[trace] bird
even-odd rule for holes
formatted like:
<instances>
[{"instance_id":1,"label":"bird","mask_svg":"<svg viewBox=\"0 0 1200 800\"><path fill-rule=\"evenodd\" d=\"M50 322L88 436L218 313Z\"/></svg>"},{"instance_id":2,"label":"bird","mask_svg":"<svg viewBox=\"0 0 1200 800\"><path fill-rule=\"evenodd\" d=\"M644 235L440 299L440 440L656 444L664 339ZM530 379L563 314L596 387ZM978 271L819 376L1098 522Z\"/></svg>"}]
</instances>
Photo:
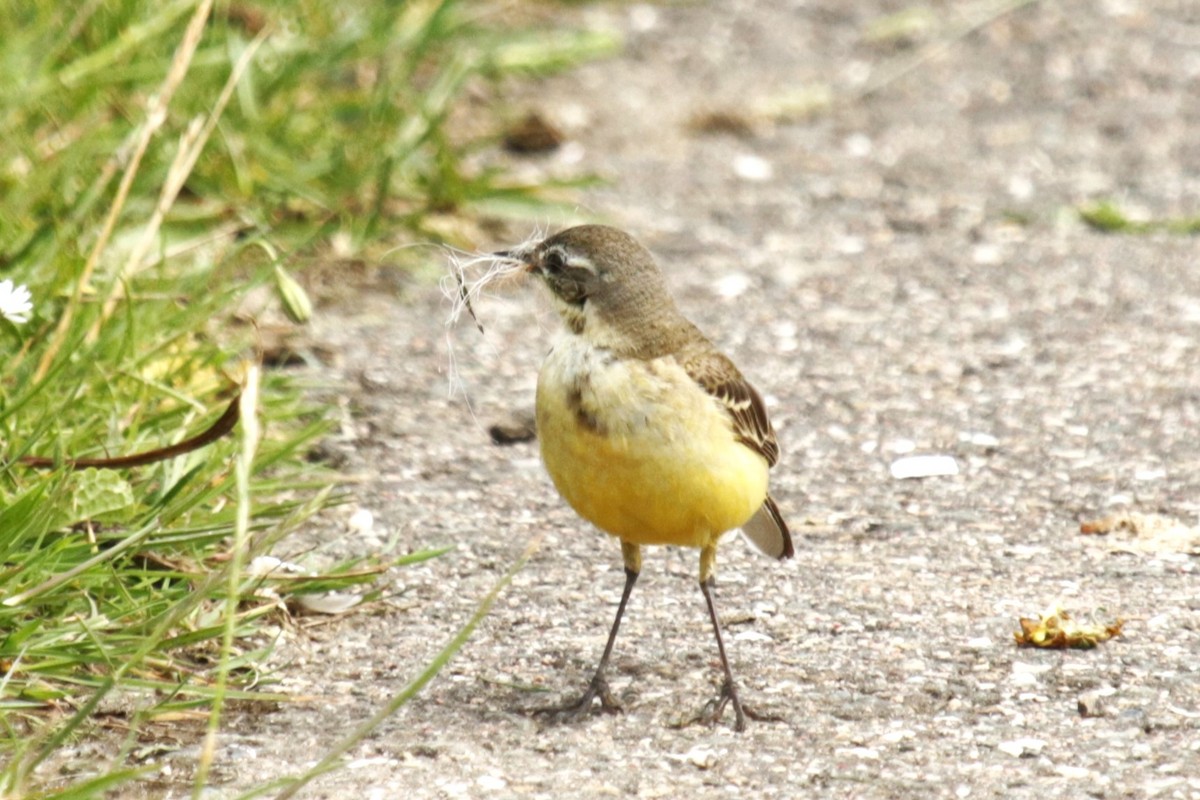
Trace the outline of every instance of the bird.
<instances>
[{"instance_id":1,"label":"bird","mask_svg":"<svg viewBox=\"0 0 1200 800\"><path fill-rule=\"evenodd\" d=\"M760 552L780 560L794 556L790 531L768 488L768 472L779 460L780 448L761 396L729 359L681 313L652 254L628 233L607 225L579 225L495 255L519 262L519 269L537 276L547 288L563 325L540 369L536 389L536 427L542 459L556 490L579 515L620 542L626 581L599 665L579 700L542 711L567 720L593 713L598 699L601 712L620 711L607 682L606 671L629 598L642 568L642 545L672 545L699 549L699 584L709 612L724 676L720 694L706 705L700 718L715 725L731 705L737 732L745 729L746 715L728 659L714 598L717 546L724 534L739 528Z\"/></svg>"}]
</instances>

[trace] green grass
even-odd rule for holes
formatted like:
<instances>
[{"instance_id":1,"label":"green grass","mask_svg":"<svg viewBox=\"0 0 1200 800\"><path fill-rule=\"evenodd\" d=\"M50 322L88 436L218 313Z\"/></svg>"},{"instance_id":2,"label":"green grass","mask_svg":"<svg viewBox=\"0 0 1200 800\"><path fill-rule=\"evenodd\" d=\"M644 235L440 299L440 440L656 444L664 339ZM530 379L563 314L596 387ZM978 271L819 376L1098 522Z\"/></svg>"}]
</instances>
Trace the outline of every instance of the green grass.
<instances>
[{"instance_id":1,"label":"green grass","mask_svg":"<svg viewBox=\"0 0 1200 800\"><path fill-rule=\"evenodd\" d=\"M1105 233L1146 234L1161 232L1179 235L1200 235L1200 217L1151 220L1138 221L1130 218L1115 204L1108 201L1100 201L1081 207L1077 212L1084 223L1096 230Z\"/></svg>"},{"instance_id":2,"label":"green grass","mask_svg":"<svg viewBox=\"0 0 1200 800\"><path fill-rule=\"evenodd\" d=\"M603 34L506 28L488 4L451 0L218 3L201 0L2 1L0 63L10 78L0 86L0 278L29 288L34 308L27 322L0 319L0 795L92 797L145 776L123 745L85 774L48 777L36 771L66 743L99 734L92 713L115 692L135 701L121 713L130 743L168 716L199 709L209 721L195 786L203 786L223 707L228 701L276 700L259 669L280 611L278 597L366 583L387 560L336 567L308 580L280 581L247 574L246 565L289 535L311 514L338 498L332 477L304 457L326 428L325 414L285 372L260 372L254 365L254 330L233 313L250 289L273 286L282 311L301 322L312 307L290 272L298 264L327 262L333 238L368 260L404 242L428 240L444 215L545 214L555 187L519 184L474 156L494 142L487 124L454 124L464 91L507 75L546 73L610 50L615 43ZM178 442L209 425L241 389L244 418L234 434L199 451L133 470L34 469L18 461L31 454L61 459L123 455Z\"/></svg>"}]
</instances>

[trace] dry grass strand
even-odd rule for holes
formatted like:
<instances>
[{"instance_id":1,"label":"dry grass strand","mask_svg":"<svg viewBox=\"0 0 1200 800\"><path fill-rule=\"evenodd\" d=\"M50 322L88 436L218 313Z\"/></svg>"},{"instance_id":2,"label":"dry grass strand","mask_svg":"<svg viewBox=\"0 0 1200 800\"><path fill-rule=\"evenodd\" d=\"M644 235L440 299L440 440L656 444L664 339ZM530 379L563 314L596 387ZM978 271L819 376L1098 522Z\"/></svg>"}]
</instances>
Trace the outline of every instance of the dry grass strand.
<instances>
[{"instance_id":1,"label":"dry grass strand","mask_svg":"<svg viewBox=\"0 0 1200 800\"><path fill-rule=\"evenodd\" d=\"M463 313L468 313L481 333L485 331L473 307L483 296L485 289L519 281L526 273L526 264L522 259L503 253L491 253L469 252L447 247L451 274L442 279L440 286L444 295L451 301L451 310L446 322L447 328L457 325ZM519 253L530 249L544 237L541 231L536 231L508 252Z\"/></svg>"}]
</instances>

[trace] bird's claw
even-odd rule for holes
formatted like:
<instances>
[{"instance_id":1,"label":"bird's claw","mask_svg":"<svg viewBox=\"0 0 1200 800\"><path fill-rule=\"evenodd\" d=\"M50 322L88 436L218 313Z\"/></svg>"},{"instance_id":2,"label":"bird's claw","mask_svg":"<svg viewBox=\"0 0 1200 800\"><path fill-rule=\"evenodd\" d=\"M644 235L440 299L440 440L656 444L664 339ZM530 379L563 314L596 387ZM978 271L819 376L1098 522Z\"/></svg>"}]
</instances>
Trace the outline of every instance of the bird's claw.
<instances>
[{"instance_id":1,"label":"bird's claw","mask_svg":"<svg viewBox=\"0 0 1200 800\"><path fill-rule=\"evenodd\" d=\"M693 721L703 723L711 726L719 722L727 705L732 705L735 715L734 731L741 732L745 730L747 713L742 704L732 683L725 680L718 696L708 701Z\"/></svg>"},{"instance_id":2,"label":"bird's claw","mask_svg":"<svg viewBox=\"0 0 1200 800\"><path fill-rule=\"evenodd\" d=\"M571 722L589 714L594 710L596 700L599 699L599 710L603 713L615 714L623 710L614 697L607 682L601 675L596 675L581 697L576 701L560 705L535 709L532 713L537 716L549 718L553 722L562 723Z\"/></svg>"}]
</instances>

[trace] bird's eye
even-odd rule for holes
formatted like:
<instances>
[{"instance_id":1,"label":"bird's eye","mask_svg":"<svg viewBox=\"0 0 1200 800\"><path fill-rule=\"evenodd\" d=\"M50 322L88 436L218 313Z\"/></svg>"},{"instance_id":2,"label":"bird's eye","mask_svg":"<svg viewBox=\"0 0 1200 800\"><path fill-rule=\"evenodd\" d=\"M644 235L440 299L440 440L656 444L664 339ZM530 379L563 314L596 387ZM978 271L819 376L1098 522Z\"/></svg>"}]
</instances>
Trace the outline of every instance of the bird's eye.
<instances>
[{"instance_id":1,"label":"bird's eye","mask_svg":"<svg viewBox=\"0 0 1200 800\"><path fill-rule=\"evenodd\" d=\"M556 273L561 272L566 266L564 254L559 250L549 250L543 254L542 261L542 266L547 272Z\"/></svg>"}]
</instances>

